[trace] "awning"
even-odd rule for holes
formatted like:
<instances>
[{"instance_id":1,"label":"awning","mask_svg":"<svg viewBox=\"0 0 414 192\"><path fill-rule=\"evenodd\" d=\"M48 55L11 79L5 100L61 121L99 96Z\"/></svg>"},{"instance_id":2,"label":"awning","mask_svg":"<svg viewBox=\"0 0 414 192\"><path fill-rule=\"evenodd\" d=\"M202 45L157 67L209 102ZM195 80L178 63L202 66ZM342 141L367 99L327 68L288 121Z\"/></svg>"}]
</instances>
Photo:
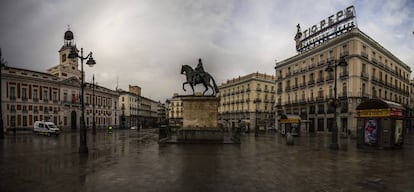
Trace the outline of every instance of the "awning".
<instances>
[{"instance_id":1,"label":"awning","mask_svg":"<svg viewBox=\"0 0 414 192\"><path fill-rule=\"evenodd\" d=\"M392 117L390 116L398 117L402 117L404 113L402 113L405 108L401 105L397 103L389 101L378 99L370 99L370 100L363 102L357 106L356 110L357 110L359 118L360 117Z\"/></svg>"}]
</instances>

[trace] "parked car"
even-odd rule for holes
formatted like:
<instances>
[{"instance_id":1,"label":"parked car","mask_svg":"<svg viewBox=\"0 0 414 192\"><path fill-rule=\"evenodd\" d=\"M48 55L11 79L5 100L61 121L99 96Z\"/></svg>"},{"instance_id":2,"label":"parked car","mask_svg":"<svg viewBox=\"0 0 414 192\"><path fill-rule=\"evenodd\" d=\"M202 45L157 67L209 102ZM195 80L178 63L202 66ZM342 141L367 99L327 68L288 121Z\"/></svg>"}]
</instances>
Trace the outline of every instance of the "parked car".
<instances>
[{"instance_id":1,"label":"parked car","mask_svg":"<svg viewBox=\"0 0 414 192\"><path fill-rule=\"evenodd\" d=\"M33 128L34 133L38 134L49 135L47 136L53 135L58 136L60 134L60 130L53 122L37 121L34 124L34 130Z\"/></svg>"},{"instance_id":2,"label":"parked car","mask_svg":"<svg viewBox=\"0 0 414 192\"><path fill-rule=\"evenodd\" d=\"M133 130L136 130L137 128L138 127L134 126L129 129Z\"/></svg>"}]
</instances>

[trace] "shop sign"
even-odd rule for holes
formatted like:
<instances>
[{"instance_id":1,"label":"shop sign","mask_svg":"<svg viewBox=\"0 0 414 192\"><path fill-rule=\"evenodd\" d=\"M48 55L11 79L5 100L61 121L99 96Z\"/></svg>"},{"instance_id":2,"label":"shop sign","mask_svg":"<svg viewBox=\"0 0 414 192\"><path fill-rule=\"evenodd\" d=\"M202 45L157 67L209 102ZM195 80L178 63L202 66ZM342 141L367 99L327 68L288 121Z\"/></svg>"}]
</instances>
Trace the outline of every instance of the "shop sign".
<instances>
[{"instance_id":1,"label":"shop sign","mask_svg":"<svg viewBox=\"0 0 414 192\"><path fill-rule=\"evenodd\" d=\"M368 110L358 110L357 113L358 111L358 116L361 117L389 117L390 115L390 109L370 109Z\"/></svg>"},{"instance_id":2,"label":"shop sign","mask_svg":"<svg viewBox=\"0 0 414 192\"><path fill-rule=\"evenodd\" d=\"M292 118L288 119L281 119L280 122L283 123L298 123L301 121L299 119L295 119Z\"/></svg>"},{"instance_id":3,"label":"shop sign","mask_svg":"<svg viewBox=\"0 0 414 192\"><path fill-rule=\"evenodd\" d=\"M390 115L393 116L398 117L402 117L403 115L402 110L396 109L391 109Z\"/></svg>"}]
</instances>

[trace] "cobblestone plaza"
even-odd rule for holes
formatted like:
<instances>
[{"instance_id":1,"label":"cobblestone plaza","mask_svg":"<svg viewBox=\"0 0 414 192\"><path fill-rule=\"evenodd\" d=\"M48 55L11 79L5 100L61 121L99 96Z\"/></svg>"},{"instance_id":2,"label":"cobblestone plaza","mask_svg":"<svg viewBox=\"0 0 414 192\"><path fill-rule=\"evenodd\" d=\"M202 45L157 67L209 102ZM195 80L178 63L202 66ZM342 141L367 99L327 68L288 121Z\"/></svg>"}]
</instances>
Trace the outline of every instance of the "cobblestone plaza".
<instances>
[{"instance_id":1,"label":"cobblestone plaza","mask_svg":"<svg viewBox=\"0 0 414 192\"><path fill-rule=\"evenodd\" d=\"M0 175L0 191L365 191L414 191L413 185L414 167L411 161L414 157L414 136L408 135L403 149L395 150L356 150L356 141L352 139L341 139L341 150L333 151L328 148L330 137L325 135L319 135L295 137L295 145L291 146L286 145L285 138L276 133L256 136L252 134L241 135L242 144L238 145L158 144L156 130L145 129L140 132L133 130L116 130L112 135L100 131L95 137L88 135L89 155L78 154L79 133L64 133L57 137L36 136L30 133L15 136L7 135L1 142Z\"/></svg>"}]
</instances>

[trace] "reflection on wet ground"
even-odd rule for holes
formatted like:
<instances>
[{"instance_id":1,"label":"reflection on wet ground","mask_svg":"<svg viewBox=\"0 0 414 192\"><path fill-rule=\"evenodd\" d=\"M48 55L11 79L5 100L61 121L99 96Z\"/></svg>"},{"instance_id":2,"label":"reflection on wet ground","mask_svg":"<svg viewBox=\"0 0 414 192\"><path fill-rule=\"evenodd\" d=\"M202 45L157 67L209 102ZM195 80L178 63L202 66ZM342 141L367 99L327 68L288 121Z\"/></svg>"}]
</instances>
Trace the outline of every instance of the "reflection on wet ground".
<instances>
[{"instance_id":1,"label":"reflection on wet ground","mask_svg":"<svg viewBox=\"0 0 414 192\"><path fill-rule=\"evenodd\" d=\"M277 134L262 135L255 138L254 134L241 136L242 144L238 145L202 144L158 144L155 130L145 129L140 132L133 130L115 130L113 134L99 131L96 136L88 135L89 155L78 155L79 133L64 133L57 137L40 136L29 134L22 134L15 137L7 135L5 139L0 141L0 191L365 191L414 191L414 164L414 136L408 136L404 148L397 150L357 150L355 140L341 139L342 150L332 151L328 149L330 137L322 135L297 137L293 146L286 145L285 139Z\"/></svg>"}]
</instances>

